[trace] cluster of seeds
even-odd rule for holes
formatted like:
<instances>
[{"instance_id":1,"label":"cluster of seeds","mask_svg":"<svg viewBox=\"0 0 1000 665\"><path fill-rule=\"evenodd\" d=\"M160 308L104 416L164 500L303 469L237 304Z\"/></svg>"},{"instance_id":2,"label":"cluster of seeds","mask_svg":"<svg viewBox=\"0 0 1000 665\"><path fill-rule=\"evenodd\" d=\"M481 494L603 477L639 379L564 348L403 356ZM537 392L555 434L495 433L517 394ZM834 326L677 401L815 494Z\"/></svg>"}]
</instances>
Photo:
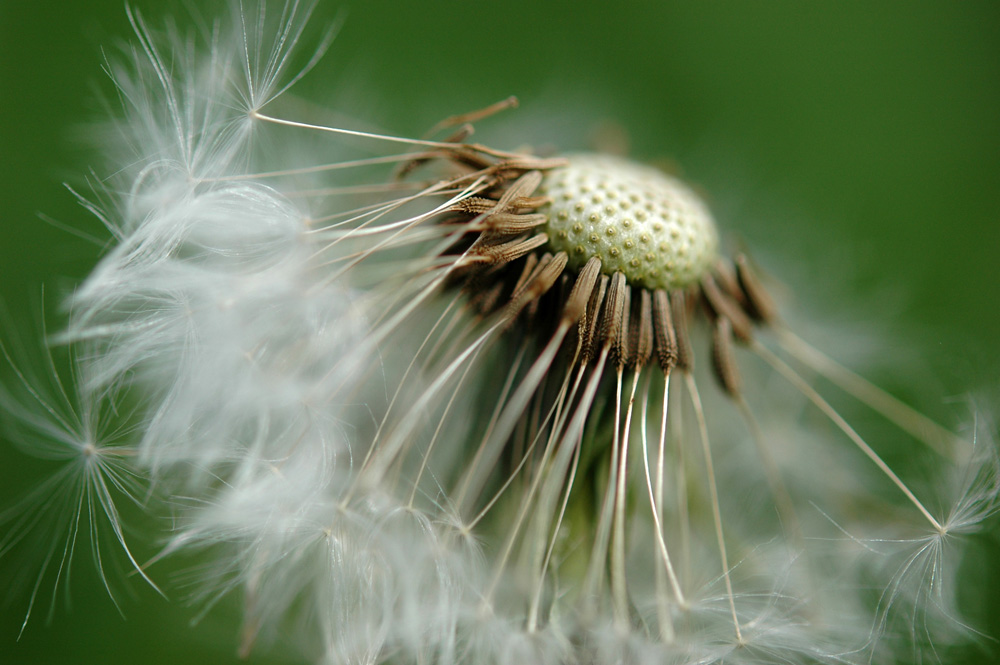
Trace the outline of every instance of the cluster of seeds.
<instances>
[{"instance_id":1,"label":"cluster of seeds","mask_svg":"<svg viewBox=\"0 0 1000 665\"><path fill-rule=\"evenodd\" d=\"M560 340L569 332L572 363L587 365L606 352L618 367L641 368L655 356L666 375L676 366L688 370L693 359L688 341L687 319L704 311L712 325L712 365L723 389L732 395L740 393L740 382L730 346L734 340L749 344L755 325L773 320L773 306L742 255L731 264L717 255L718 236L713 219L702 201L684 184L651 167L608 155L578 154L556 159L541 159L519 154L516 158L478 153L473 146L461 146L444 154L452 164L470 172L459 179L484 178L488 183L479 195L465 199L449 208L448 227L466 229L449 253L461 255L452 270L452 284L458 284L469 295L469 304L483 314L502 312L509 321L517 318L540 339Z\"/></svg>"},{"instance_id":2,"label":"cluster of seeds","mask_svg":"<svg viewBox=\"0 0 1000 665\"><path fill-rule=\"evenodd\" d=\"M599 257L606 274L622 273L630 285L639 286L652 290L681 288L696 283L714 261L718 242L715 226L705 206L688 187L652 168L607 155L572 155L566 166L549 172L539 192L552 200L544 211L548 214L547 232L550 246L556 251L566 251L570 268L579 269L592 257Z\"/></svg>"}]
</instances>

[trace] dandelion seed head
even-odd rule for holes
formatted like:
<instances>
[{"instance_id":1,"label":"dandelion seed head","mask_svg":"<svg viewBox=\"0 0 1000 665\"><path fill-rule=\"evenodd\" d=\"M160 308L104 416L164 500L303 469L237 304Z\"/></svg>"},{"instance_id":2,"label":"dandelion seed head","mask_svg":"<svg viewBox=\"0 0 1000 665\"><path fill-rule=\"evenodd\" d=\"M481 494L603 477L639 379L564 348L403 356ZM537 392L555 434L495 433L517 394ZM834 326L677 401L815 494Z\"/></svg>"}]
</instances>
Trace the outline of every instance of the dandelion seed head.
<instances>
[{"instance_id":1,"label":"dandelion seed head","mask_svg":"<svg viewBox=\"0 0 1000 665\"><path fill-rule=\"evenodd\" d=\"M126 392L137 413L113 447L29 389L28 410L0 389L0 404L24 429L46 433L52 450L88 477L119 543L124 544L117 511L100 480L120 484L130 498L153 486L170 518L161 558L196 556L194 596L206 613L224 594L239 595L245 611L238 649L245 656L282 635L293 636L305 659L325 663L805 663L879 660L903 625L954 605L940 590L954 571L944 555L961 533L976 531L997 510L997 466L978 459L949 511L934 501L940 482L920 486L882 460L883 441L868 441L822 394L838 388L939 453L964 444L793 336L748 257L721 258L716 224L701 198L679 180L623 158L591 154L542 157L467 142L469 125L516 106L512 99L444 121L425 141L327 126L309 103L272 104L316 62L314 56L297 75L291 64L311 6L290 2L268 15L261 5L233 3L234 25L214 27L203 52L176 27L158 33L133 13L139 46L111 69L125 106L111 151L115 174L87 206L106 223L115 241L73 297L70 322L58 341L79 347L79 412Z\"/></svg>"},{"instance_id":2,"label":"dandelion seed head","mask_svg":"<svg viewBox=\"0 0 1000 665\"><path fill-rule=\"evenodd\" d=\"M683 183L650 167L607 155L574 154L567 157L568 165L547 172L539 193L550 196L551 202L543 211L548 215L546 230L551 248L568 253L570 267L580 270L592 257L600 258L604 274L623 273L629 284L652 290L682 288L695 284L715 260L718 238L714 222L703 202Z\"/></svg>"}]
</instances>

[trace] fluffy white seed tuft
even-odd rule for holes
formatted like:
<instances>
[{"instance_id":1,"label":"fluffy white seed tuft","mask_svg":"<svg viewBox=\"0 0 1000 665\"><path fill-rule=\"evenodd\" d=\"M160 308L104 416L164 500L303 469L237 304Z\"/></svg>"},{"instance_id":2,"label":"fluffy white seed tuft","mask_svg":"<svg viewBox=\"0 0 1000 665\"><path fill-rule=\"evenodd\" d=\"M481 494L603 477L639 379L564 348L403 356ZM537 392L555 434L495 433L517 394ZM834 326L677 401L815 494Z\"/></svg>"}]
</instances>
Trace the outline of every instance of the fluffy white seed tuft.
<instances>
[{"instance_id":1,"label":"fluffy white seed tuft","mask_svg":"<svg viewBox=\"0 0 1000 665\"><path fill-rule=\"evenodd\" d=\"M961 625L954 596L944 588L955 570L960 534L973 533L997 512L1000 484L992 443L982 442L955 494L941 476L921 486L882 460L885 441L867 442L820 393L837 390L868 404L900 432L947 453L969 446L812 349L756 309L746 263L719 261L716 226L699 196L671 177L617 157L577 154L560 161L463 144L465 129L448 141L414 140L312 124L300 104L275 103L298 77L289 66L308 13L293 1L272 13L233 2L233 24L196 39L175 28L159 33L133 14L139 46L111 69L125 107L106 146L113 176L84 204L107 224L114 243L71 299L71 319L58 340L74 348L75 382L46 391L15 371L16 390L0 388L4 423L33 455L66 463L24 506L1 514L0 556L42 532L49 577L64 575L80 531L106 526L134 569L157 580L164 559L198 563L190 574L205 612L227 593L240 596L244 625L224 638L245 656L286 635L308 662L455 665L467 663L845 663L906 659L943 646L959 632L921 630L931 624ZM160 555L140 566L124 544L125 524L113 501L141 497L165 527ZM704 369L709 343L748 389L718 391ZM573 301L580 322L551 306L577 287L591 289ZM451 120L459 124L489 115L481 111ZM595 258L603 275L580 273ZM664 359L649 363L654 340Z\"/></svg>"}]
</instances>

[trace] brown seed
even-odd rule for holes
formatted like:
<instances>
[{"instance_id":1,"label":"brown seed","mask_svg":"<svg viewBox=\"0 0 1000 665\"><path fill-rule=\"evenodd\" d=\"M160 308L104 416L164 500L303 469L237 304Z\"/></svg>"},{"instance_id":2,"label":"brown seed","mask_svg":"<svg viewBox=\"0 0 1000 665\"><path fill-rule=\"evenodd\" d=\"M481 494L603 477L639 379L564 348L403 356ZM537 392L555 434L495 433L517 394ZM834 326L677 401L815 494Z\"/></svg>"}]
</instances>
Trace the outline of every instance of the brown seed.
<instances>
[{"instance_id":1,"label":"brown seed","mask_svg":"<svg viewBox=\"0 0 1000 665\"><path fill-rule=\"evenodd\" d=\"M723 389L732 397L740 397L741 382L736 362L733 353L732 335L733 331L729 319L722 317L717 317L713 332L712 356L713 369Z\"/></svg>"},{"instance_id":2,"label":"brown seed","mask_svg":"<svg viewBox=\"0 0 1000 665\"><path fill-rule=\"evenodd\" d=\"M671 314L671 305L666 292L658 289L653 295L653 313L655 340L656 349L659 362L664 374L668 375L678 362L678 347Z\"/></svg>"}]
</instances>

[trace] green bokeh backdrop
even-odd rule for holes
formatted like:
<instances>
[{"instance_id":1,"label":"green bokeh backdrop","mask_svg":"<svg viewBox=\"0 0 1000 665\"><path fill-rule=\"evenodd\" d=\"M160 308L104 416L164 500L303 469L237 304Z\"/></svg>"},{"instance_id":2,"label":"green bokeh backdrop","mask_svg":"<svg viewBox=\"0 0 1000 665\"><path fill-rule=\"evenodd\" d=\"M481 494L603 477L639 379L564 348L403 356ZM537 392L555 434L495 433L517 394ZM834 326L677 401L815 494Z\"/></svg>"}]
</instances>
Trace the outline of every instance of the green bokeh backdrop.
<instances>
[{"instance_id":1,"label":"green bokeh backdrop","mask_svg":"<svg viewBox=\"0 0 1000 665\"><path fill-rule=\"evenodd\" d=\"M776 260L778 276L830 301L801 303L804 310L914 340L938 381L930 396L960 397L973 388L1000 406L996 375L1000 353L1000 5L990 2L702 2L550 3L528 0L499 3L379 0L336 3L320 1L319 22L339 17L343 25L324 64L300 86L301 95L324 99L339 111L395 133L418 133L445 115L475 108L517 93L522 108L493 122L492 134L502 142L583 146L602 120L625 129L637 157L670 159L680 164L686 177L707 192L722 226L763 258ZM94 265L99 249L60 228L58 224L99 230L60 183L79 183L89 166L101 164L85 141L87 122L102 116L96 90L112 90L101 72L101 47L131 35L122 1L0 2L0 200L4 202L0 243L0 297L23 338L37 337L44 311L49 327L59 327L59 299ZM123 604L126 619L119 617L87 565L78 566L72 585L73 608L59 604L49 627L42 614L15 645L24 598L0 610L0 663L121 663L236 662L226 610L191 628L189 608L162 600L137 583ZM964 572L982 579L968 600L992 636L1000 633L1000 585L994 540ZM0 506L31 485L40 469L5 446L0 449ZM154 25L167 10L162 2L135 2ZM13 573L0 559L0 576ZM902 378L894 389L910 392Z\"/></svg>"}]
</instances>

